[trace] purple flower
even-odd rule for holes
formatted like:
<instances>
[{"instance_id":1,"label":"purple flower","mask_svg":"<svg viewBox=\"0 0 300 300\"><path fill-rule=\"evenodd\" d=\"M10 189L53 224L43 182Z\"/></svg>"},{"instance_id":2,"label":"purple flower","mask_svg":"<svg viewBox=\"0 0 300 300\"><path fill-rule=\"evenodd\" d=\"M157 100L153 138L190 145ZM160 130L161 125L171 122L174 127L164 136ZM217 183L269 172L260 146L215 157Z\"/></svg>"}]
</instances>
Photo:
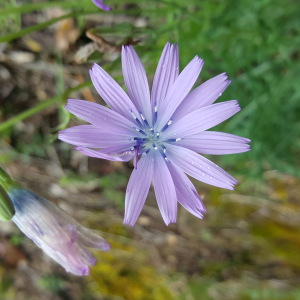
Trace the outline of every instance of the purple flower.
<instances>
[{"instance_id":1,"label":"purple flower","mask_svg":"<svg viewBox=\"0 0 300 300\"><path fill-rule=\"evenodd\" d=\"M111 9L111 8L107 6L103 3L105 0L92 0L93 3L101 9L105 11L110 11Z\"/></svg>"},{"instance_id":2,"label":"purple flower","mask_svg":"<svg viewBox=\"0 0 300 300\"><path fill-rule=\"evenodd\" d=\"M91 247L105 251L109 250L110 246L105 240L79 224L64 212L53 204L30 191L20 188L12 188L7 192L14 206L15 212L12 220L19 228L29 238L49 256L66 269L66 271L78 276L89 275L89 266L96 264L96 260L86 247Z\"/></svg>"},{"instance_id":3,"label":"purple flower","mask_svg":"<svg viewBox=\"0 0 300 300\"><path fill-rule=\"evenodd\" d=\"M142 64L132 46L122 46L122 68L128 95L123 90L101 67L95 64L90 72L92 81L97 91L110 108L86 101L69 99L66 108L71 113L92 124L73 127L60 132L59 139L77 146L77 150L88 156L117 161L128 161L133 158L135 167L130 178L126 192L124 224L134 225L143 207L152 181L159 208L166 225L176 222L177 210L177 201L193 215L202 218L205 208L195 188L185 173L201 181L221 188L232 189L237 182L234 178L212 162L197 153L218 155L244 152L250 150L248 139L226 133L206 130L226 120L241 109L235 100L214 104L213 103L224 91L230 82L225 72L212 78L190 92L198 77L204 62L197 55L179 75L178 45L167 43L158 64L150 94L147 78Z\"/></svg>"}]
</instances>

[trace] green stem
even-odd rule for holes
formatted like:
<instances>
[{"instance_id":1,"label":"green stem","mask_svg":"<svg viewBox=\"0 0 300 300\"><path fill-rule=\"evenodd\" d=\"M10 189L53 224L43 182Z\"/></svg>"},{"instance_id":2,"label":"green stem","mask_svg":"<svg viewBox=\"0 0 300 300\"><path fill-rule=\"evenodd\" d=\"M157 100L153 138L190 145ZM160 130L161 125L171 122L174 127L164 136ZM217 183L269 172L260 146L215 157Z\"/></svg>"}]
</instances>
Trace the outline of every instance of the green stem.
<instances>
[{"instance_id":1,"label":"green stem","mask_svg":"<svg viewBox=\"0 0 300 300\"><path fill-rule=\"evenodd\" d=\"M10 197L9 196L5 189L0 185L0 220L4 221L8 221L12 219L15 212L13 204Z\"/></svg>"},{"instance_id":2,"label":"green stem","mask_svg":"<svg viewBox=\"0 0 300 300\"><path fill-rule=\"evenodd\" d=\"M80 10L82 11L77 11L66 14L56 18L51 19L45 22L34 25L23 29L17 32L16 32L0 37L0 42L8 42L21 37L30 33L46 28L49 26L54 24L62 20L78 16L79 15L83 15L88 14L95 13L95 11L84 11Z\"/></svg>"},{"instance_id":3,"label":"green stem","mask_svg":"<svg viewBox=\"0 0 300 300\"><path fill-rule=\"evenodd\" d=\"M63 2L65 1L45 1L47 2L30 3L19 5L20 6L10 7L4 8L0 10L0 16L5 16L13 14L19 14L26 13L39 10L44 9L51 7L56 6L63 8L72 8L85 7L90 4L86 2L81 2L83 3L73 1L69 2L70 1ZM92 7L92 5L89 6Z\"/></svg>"},{"instance_id":4,"label":"green stem","mask_svg":"<svg viewBox=\"0 0 300 300\"><path fill-rule=\"evenodd\" d=\"M60 101L60 97L58 96L55 97L50 99L42 102L32 108L29 109L23 112L18 115L13 117L6 121L5 121L1 124L0 125L0 132L5 130L19 122L43 110L47 108L53 104Z\"/></svg>"},{"instance_id":5,"label":"green stem","mask_svg":"<svg viewBox=\"0 0 300 300\"><path fill-rule=\"evenodd\" d=\"M91 81L88 81L71 88L67 90L62 94L42 102L32 108L29 109L23 112L18 115L13 117L8 120L3 122L0 126L0 132L5 130L19 122L47 108L56 103L60 103L68 97L72 92L91 85Z\"/></svg>"},{"instance_id":6,"label":"green stem","mask_svg":"<svg viewBox=\"0 0 300 300\"><path fill-rule=\"evenodd\" d=\"M13 204L11 200L9 194L9 190L10 192L11 188L16 188L20 187L19 184L14 181L3 168L0 167L0 220L5 221L7 221L11 219L15 213Z\"/></svg>"}]
</instances>

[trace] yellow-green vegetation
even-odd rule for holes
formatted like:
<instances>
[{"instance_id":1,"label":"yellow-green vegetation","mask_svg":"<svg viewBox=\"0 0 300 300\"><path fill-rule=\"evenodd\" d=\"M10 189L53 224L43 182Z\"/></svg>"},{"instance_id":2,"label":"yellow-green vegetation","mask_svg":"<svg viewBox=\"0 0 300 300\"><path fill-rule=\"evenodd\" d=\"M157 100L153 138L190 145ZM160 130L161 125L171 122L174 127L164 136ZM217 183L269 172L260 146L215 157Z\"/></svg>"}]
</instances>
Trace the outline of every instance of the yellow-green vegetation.
<instances>
[{"instance_id":1,"label":"yellow-green vegetation","mask_svg":"<svg viewBox=\"0 0 300 300\"><path fill-rule=\"evenodd\" d=\"M104 254L96 254L100 262L91 270L91 277L89 281L89 286L91 290L97 292L101 295L108 297L118 296L122 299L127 299L138 300L143 299L148 300L155 299L159 300L170 299L174 299L174 293L172 290L169 279L159 271L157 267L150 262L149 257L145 249L135 247L129 244L125 244L119 241L113 241L111 244L113 250Z\"/></svg>"}]
</instances>

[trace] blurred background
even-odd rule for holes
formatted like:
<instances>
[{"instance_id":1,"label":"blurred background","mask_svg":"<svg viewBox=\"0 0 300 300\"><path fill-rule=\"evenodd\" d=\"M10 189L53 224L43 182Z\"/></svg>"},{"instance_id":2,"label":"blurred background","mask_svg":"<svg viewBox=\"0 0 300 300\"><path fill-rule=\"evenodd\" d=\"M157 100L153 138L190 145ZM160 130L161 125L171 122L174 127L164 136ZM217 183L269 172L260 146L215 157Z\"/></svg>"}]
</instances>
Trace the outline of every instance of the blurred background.
<instances>
[{"instance_id":1,"label":"blurred background","mask_svg":"<svg viewBox=\"0 0 300 300\"><path fill-rule=\"evenodd\" d=\"M187 300L249 300L281 300L300 299L300 181L299 177L300 131L300 63L300 3L294 0L213 0L146 0L107 0L106 4L114 9L109 12L101 11L88 0L74 1L0 0L0 163L12 176L26 187L56 203L84 225L94 229L111 243L112 249L109 253L93 252L99 261L91 270L91 276L84 278L73 277L46 256L10 222L0 222L0 300L44 299L59 300L65 299L150 300L170 299ZM233 82L218 101L238 99L243 111L215 129L251 138L253 151L241 154L209 157L241 182L235 191L228 191L193 181L207 208L207 213L202 221L180 208L177 223L167 227L163 224L152 189L136 226L132 228L123 225L124 195L133 163L119 163L84 157L69 145L57 140L57 132L67 127L83 123L64 110L66 99L71 97L104 104L92 86L88 74L92 62L98 62L123 86L120 58L120 45L133 44L144 64L150 83L163 47L167 41L179 43L181 68L197 54L206 61L197 84L226 71Z\"/></svg>"}]
</instances>

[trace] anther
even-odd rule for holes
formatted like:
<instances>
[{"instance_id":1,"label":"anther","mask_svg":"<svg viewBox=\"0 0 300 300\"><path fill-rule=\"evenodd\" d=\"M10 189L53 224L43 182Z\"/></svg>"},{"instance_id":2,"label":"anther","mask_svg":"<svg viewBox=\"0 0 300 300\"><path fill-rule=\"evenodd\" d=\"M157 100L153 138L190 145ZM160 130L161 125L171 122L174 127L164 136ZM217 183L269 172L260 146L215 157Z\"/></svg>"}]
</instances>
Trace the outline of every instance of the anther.
<instances>
[{"instance_id":1,"label":"anther","mask_svg":"<svg viewBox=\"0 0 300 300\"><path fill-rule=\"evenodd\" d=\"M157 120L157 111L158 109L156 104L154 107L154 109L153 124L155 124Z\"/></svg>"},{"instance_id":2,"label":"anther","mask_svg":"<svg viewBox=\"0 0 300 300\"><path fill-rule=\"evenodd\" d=\"M137 123L138 125L142 125L142 124L138 118L136 116L130 108L129 110L133 118Z\"/></svg>"},{"instance_id":3,"label":"anther","mask_svg":"<svg viewBox=\"0 0 300 300\"><path fill-rule=\"evenodd\" d=\"M140 115L144 123L148 128L149 126L149 125L147 121L143 115L141 111L140 114Z\"/></svg>"},{"instance_id":4,"label":"anther","mask_svg":"<svg viewBox=\"0 0 300 300\"><path fill-rule=\"evenodd\" d=\"M142 130L136 127L133 127L136 131L141 133L146 136L148 135Z\"/></svg>"},{"instance_id":5,"label":"anther","mask_svg":"<svg viewBox=\"0 0 300 300\"><path fill-rule=\"evenodd\" d=\"M170 119L167 123L162 129L161 132L165 131L172 123L172 119Z\"/></svg>"},{"instance_id":6,"label":"anther","mask_svg":"<svg viewBox=\"0 0 300 300\"><path fill-rule=\"evenodd\" d=\"M181 138L177 138L175 139L169 139L165 140L165 142L169 142L169 143L173 142L177 142L183 139Z\"/></svg>"},{"instance_id":7,"label":"anther","mask_svg":"<svg viewBox=\"0 0 300 300\"><path fill-rule=\"evenodd\" d=\"M160 148L159 151L163 157L168 163L169 161L169 160L165 153L165 151L162 151Z\"/></svg>"}]
</instances>

